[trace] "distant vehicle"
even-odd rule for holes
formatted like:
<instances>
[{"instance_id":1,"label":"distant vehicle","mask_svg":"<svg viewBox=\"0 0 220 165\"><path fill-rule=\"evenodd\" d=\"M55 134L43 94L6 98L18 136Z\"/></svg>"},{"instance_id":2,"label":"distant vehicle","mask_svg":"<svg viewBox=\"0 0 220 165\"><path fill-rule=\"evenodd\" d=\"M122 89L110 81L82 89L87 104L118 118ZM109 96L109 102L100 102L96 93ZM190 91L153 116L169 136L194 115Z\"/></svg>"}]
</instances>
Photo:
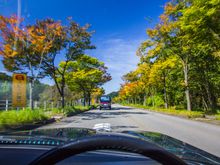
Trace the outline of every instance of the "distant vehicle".
<instances>
[{"instance_id":1,"label":"distant vehicle","mask_svg":"<svg viewBox=\"0 0 220 165\"><path fill-rule=\"evenodd\" d=\"M101 110L102 108L106 108L111 109L111 97L109 96L101 96L100 99L99 109Z\"/></svg>"}]
</instances>

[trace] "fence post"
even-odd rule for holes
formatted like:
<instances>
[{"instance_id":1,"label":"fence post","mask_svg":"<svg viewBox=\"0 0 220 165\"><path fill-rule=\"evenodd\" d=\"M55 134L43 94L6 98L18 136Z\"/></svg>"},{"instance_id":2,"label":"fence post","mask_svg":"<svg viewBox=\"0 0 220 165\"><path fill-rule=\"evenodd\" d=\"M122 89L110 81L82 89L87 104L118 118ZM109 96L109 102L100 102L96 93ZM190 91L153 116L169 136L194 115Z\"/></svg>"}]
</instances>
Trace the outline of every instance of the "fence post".
<instances>
[{"instance_id":1,"label":"fence post","mask_svg":"<svg viewBox=\"0 0 220 165\"><path fill-rule=\"evenodd\" d=\"M57 101L57 108L59 108L59 101Z\"/></svg>"},{"instance_id":2,"label":"fence post","mask_svg":"<svg viewBox=\"0 0 220 165\"><path fill-rule=\"evenodd\" d=\"M54 105L53 104L53 100L51 104L51 109L53 110Z\"/></svg>"},{"instance_id":3,"label":"fence post","mask_svg":"<svg viewBox=\"0 0 220 165\"><path fill-rule=\"evenodd\" d=\"M6 99L6 105L5 110L8 111L8 99Z\"/></svg>"},{"instance_id":4,"label":"fence post","mask_svg":"<svg viewBox=\"0 0 220 165\"><path fill-rule=\"evenodd\" d=\"M34 101L34 108L38 108L38 102L36 101Z\"/></svg>"}]
</instances>

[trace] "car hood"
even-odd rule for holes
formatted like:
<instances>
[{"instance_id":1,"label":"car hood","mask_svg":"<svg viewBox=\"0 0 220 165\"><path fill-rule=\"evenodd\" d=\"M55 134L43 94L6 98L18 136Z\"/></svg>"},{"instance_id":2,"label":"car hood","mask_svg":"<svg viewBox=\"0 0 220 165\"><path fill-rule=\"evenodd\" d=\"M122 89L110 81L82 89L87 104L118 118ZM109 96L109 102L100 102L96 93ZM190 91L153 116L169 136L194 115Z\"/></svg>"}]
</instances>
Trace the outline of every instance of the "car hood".
<instances>
[{"instance_id":1,"label":"car hood","mask_svg":"<svg viewBox=\"0 0 220 165\"><path fill-rule=\"evenodd\" d=\"M76 128L54 128L52 129L43 129L27 131L10 132L6 133L1 133L0 138L0 144L19 144L40 145L44 145L57 146L79 138L93 135L102 133L113 134L121 134L129 136L134 136L152 143L157 145L167 150L172 153L188 162L188 164L195 164L196 161L199 164L216 164L220 165L220 158L188 144L176 139L166 135L160 133L150 132L138 132L126 131L118 133L100 132L96 132L98 131L92 129Z\"/></svg>"}]
</instances>

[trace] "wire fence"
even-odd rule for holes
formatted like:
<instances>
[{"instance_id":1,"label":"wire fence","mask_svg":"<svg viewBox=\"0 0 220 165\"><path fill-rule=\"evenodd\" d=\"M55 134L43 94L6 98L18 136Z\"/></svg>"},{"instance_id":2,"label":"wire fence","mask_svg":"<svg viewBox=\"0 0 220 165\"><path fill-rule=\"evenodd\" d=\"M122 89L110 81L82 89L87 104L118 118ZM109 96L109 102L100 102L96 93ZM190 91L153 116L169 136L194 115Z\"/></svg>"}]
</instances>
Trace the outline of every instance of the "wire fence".
<instances>
[{"instance_id":1,"label":"wire fence","mask_svg":"<svg viewBox=\"0 0 220 165\"><path fill-rule=\"evenodd\" d=\"M46 111L46 110L50 109L61 108L61 101L33 101L33 108L36 109L40 108ZM15 109L19 109L14 107L13 108L12 101L13 100L6 99L4 100L0 100L0 110L2 111L6 111ZM65 103L65 107L70 107L76 105L83 105L83 104L82 100L77 100L79 101L69 102L68 101ZM29 104L28 100L27 103L26 108L30 107Z\"/></svg>"},{"instance_id":2,"label":"wire fence","mask_svg":"<svg viewBox=\"0 0 220 165\"><path fill-rule=\"evenodd\" d=\"M12 109L12 101L7 99L5 100L0 100L0 110L6 110L6 111L10 109Z\"/></svg>"}]
</instances>

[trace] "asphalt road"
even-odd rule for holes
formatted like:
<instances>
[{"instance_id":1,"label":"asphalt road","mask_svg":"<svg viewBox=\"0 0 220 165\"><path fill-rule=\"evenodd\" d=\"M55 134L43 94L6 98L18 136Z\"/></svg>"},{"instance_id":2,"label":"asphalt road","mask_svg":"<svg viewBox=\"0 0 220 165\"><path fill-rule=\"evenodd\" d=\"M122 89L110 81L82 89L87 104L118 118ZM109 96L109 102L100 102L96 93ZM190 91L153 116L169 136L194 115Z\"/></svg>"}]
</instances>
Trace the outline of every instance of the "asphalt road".
<instances>
[{"instance_id":1,"label":"asphalt road","mask_svg":"<svg viewBox=\"0 0 220 165\"><path fill-rule=\"evenodd\" d=\"M119 105L114 105L112 110L91 110L87 112L71 117L64 118L59 122L44 126L40 128L51 128L70 127L74 127L93 128L95 124L100 123L110 123L112 131L122 131L126 130L139 131L146 131L159 132L170 136L183 141L206 151L220 157L220 126L190 120L181 118L148 111L144 110L127 107Z\"/></svg>"}]
</instances>

